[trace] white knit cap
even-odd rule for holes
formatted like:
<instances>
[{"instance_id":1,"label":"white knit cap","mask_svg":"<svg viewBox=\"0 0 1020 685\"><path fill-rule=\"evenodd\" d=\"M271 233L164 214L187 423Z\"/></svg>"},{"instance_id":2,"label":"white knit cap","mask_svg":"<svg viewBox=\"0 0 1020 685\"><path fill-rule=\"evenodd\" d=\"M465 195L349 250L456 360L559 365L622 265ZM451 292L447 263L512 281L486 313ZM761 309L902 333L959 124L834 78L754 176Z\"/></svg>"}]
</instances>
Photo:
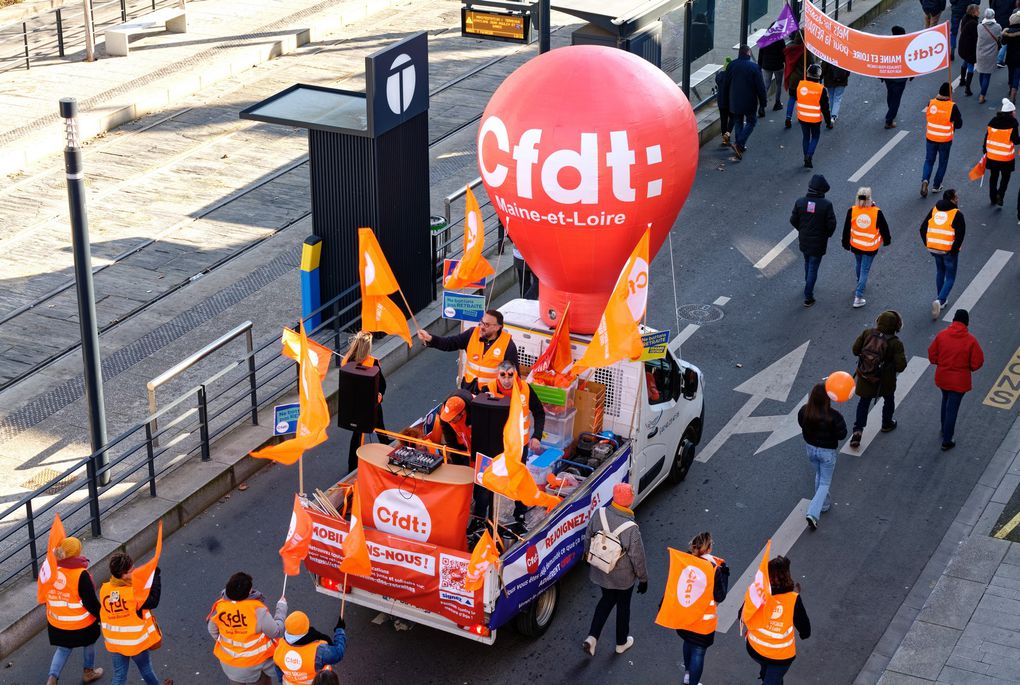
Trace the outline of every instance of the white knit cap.
<instances>
[{"instance_id":1,"label":"white knit cap","mask_svg":"<svg viewBox=\"0 0 1020 685\"><path fill-rule=\"evenodd\" d=\"M1015 104L1007 98L1003 98L1001 107L1000 111L1004 113L1015 112L1016 108Z\"/></svg>"}]
</instances>

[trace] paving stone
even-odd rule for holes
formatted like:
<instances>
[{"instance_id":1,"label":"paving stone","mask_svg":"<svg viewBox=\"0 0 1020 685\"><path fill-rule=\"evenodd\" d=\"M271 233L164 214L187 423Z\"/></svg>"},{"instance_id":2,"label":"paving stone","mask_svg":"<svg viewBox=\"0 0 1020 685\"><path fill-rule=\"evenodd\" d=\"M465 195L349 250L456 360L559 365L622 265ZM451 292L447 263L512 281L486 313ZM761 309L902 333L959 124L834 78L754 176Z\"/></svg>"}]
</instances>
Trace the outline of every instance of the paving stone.
<instances>
[{"instance_id":1,"label":"paving stone","mask_svg":"<svg viewBox=\"0 0 1020 685\"><path fill-rule=\"evenodd\" d=\"M949 657L946 663L947 666L979 674L987 674L991 665L970 658L959 656L955 653Z\"/></svg>"},{"instance_id":2,"label":"paving stone","mask_svg":"<svg viewBox=\"0 0 1020 685\"><path fill-rule=\"evenodd\" d=\"M991 580L1009 548L1009 542L979 535L972 535L958 548L946 570L947 575L987 584Z\"/></svg>"},{"instance_id":3,"label":"paving stone","mask_svg":"<svg viewBox=\"0 0 1020 685\"><path fill-rule=\"evenodd\" d=\"M881 677L878 681L877 685L930 685L933 681L928 679L920 678L908 675L887 671Z\"/></svg>"},{"instance_id":4,"label":"paving stone","mask_svg":"<svg viewBox=\"0 0 1020 685\"><path fill-rule=\"evenodd\" d=\"M937 678L955 646L962 631L921 621L916 621L906 635L890 662L888 670L931 680Z\"/></svg>"},{"instance_id":5,"label":"paving stone","mask_svg":"<svg viewBox=\"0 0 1020 685\"><path fill-rule=\"evenodd\" d=\"M1014 543L1009 543L1009 548L1003 560L1005 563L1020 567L1020 543Z\"/></svg>"},{"instance_id":6,"label":"paving stone","mask_svg":"<svg viewBox=\"0 0 1020 685\"><path fill-rule=\"evenodd\" d=\"M986 585L981 583L945 575L939 580L920 613L918 620L963 630L982 599Z\"/></svg>"},{"instance_id":7,"label":"paving stone","mask_svg":"<svg viewBox=\"0 0 1020 685\"><path fill-rule=\"evenodd\" d=\"M971 621L966 628L963 635L964 638L975 639L985 642L989 642L1007 646L1016 647L1020 648L1020 634L1011 630L991 625L988 625Z\"/></svg>"},{"instance_id":8,"label":"paving stone","mask_svg":"<svg viewBox=\"0 0 1020 685\"><path fill-rule=\"evenodd\" d=\"M939 683L946 683L954 685L1016 685L1016 680L1005 680L1001 678L975 673L948 666L942 669L937 681Z\"/></svg>"}]
</instances>

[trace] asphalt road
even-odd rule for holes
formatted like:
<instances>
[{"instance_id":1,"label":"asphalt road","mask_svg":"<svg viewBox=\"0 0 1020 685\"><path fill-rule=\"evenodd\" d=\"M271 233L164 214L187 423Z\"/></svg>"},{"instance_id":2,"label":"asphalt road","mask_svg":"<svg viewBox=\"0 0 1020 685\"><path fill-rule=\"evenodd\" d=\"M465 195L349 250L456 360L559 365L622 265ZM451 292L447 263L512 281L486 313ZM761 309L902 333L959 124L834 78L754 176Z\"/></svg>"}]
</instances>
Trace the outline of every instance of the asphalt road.
<instances>
[{"instance_id":1,"label":"asphalt road","mask_svg":"<svg viewBox=\"0 0 1020 685\"><path fill-rule=\"evenodd\" d=\"M789 233L788 215L794 199L803 193L812 172L801 169L800 131L784 131L780 115L760 121L743 162L735 163L714 143L703 148L695 187L677 223L673 241L680 304L710 304L725 296L720 319L698 329L683 346L684 356L706 372L707 423L702 451L751 397L733 389L806 342L802 365L786 374L791 386L786 399L762 399L753 415L787 417L814 383L835 369L853 370L850 342L886 308L896 308L904 318L903 338L908 357L924 357L929 340L947 324L931 320L928 310L934 293L932 260L920 243L918 225L935 200L917 196L924 148L922 108L944 79L934 76L916 79L907 87L896 131L883 130L885 90L881 83L852 76L836 130L823 132L813 171L827 176L840 223L858 185L870 185L892 228L893 245L880 251L870 276L865 309L852 310L853 261L834 238L821 267L815 308L802 308L802 262L794 244L763 270L753 266ZM946 186L960 188L968 232L950 308L999 249L1014 253L971 309L971 329L984 346L987 360L961 410L955 451L939 451L939 396L930 367L922 371L897 408L898 431L877 436L860 456L841 454L832 488L834 505L813 534L796 524L789 555L813 626L813 637L801 643L787 683L851 683L979 478L1016 414L981 403L1020 343L1016 290L1020 274L1020 226L1015 223L1015 181L1003 210L990 209L984 189L966 181L966 170L977 160L984 127L1005 89L1005 73L994 74L988 105L958 94L965 125L956 135ZM685 484L656 493L638 511L650 563L651 591L635 598L632 625L636 646L623 657L610 652L611 628L593 660L579 650L598 593L581 570L564 581L555 623L540 641L529 641L506 629L492 648L421 627L406 632L370 622L376 613L349 607L349 653L339 671L346 683L373 680L414 683L627 682L682 682L681 641L652 622L667 573L667 546L682 548L695 533L710 529L736 580L813 486L799 433L755 454L770 433L733 434L704 462L695 463ZM157 673L181 683L223 683L202 619L227 577L238 568L254 573L257 585L275 602L282 580L278 554L298 477L295 470L272 466L168 540L163 554L164 600L156 613L165 632L165 647L156 655ZM429 351L390 376L386 405L389 428L402 426L444 396L454 381L453 356ZM754 682L757 671L732 627L708 652L705 683ZM326 488L345 470L347 435L340 431L305 461L307 483ZM44 633L13 655L0 680L16 685L40 682L51 652ZM649 323L676 330L667 246L653 264ZM331 629L339 603L314 593L308 578L292 579L287 593L292 607L305 609L319 629ZM916 5L908 1L868 30L885 33L894 22L913 30L921 23ZM857 183L847 180L900 130L909 133ZM855 404L840 407L850 423Z\"/></svg>"}]
</instances>

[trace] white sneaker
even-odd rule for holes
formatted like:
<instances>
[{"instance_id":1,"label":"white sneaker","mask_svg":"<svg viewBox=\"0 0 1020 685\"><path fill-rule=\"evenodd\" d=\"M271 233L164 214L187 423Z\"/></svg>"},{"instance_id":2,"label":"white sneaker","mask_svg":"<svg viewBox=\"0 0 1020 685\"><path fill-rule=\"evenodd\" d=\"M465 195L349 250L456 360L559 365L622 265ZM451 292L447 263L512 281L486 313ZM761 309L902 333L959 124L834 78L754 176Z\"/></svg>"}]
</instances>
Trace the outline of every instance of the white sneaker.
<instances>
[{"instance_id":1,"label":"white sneaker","mask_svg":"<svg viewBox=\"0 0 1020 685\"><path fill-rule=\"evenodd\" d=\"M582 645L582 649L591 656L594 656L596 648L597 642L595 638L589 635L584 641Z\"/></svg>"},{"instance_id":2,"label":"white sneaker","mask_svg":"<svg viewBox=\"0 0 1020 685\"><path fill-rule=\"evenodd\" d=\"M866 299L857 297L855 296L852 306L855 308L859 308L866 305Z\"/></svg>"},{"instance_id":3,"label":"white sneaker","mask_svg":"<svg viewBox=\"0 0 1020 685\"><path fill-rule=\"evenodd\" d=\"M932 302L931 309L931 316L932 320L937 320L941 312L942 306L940 302L937 298Z\"/></svg>"},{"instance_id":4,"label":"white sneaker","mask_svg":"<svg viewBox=\"0 0 1020 685\"><path fill-rule=\"evenodd\" d=\"M689 685L690 681L690 676L689 672L685 672L683 681L684 685Z\"/></svg>"},{"instance_id":5,"label":"white sneaker","mask_svg":"<svg viewBox=\"0 0 1020 685\"><path fill-rule=\"evenodd\" d=\"M634 638L629 635L625 644L616 646L616 653L621 654L625 652L632 647L634 643Z\"/></svg>"}]
</instances>

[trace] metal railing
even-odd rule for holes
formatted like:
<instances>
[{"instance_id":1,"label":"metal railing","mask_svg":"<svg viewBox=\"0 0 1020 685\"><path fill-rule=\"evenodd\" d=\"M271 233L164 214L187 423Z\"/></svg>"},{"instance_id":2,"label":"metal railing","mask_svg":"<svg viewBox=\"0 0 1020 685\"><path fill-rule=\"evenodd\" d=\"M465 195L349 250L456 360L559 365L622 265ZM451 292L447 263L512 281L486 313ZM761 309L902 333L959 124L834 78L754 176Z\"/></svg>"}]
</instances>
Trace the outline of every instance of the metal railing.
<instances>
[{"instance_id":1,"label":"metal railing","mask_svg":"<svg viewBox=\"0 0 1020 685\"><path fill-rule=\"evenodd\" d=\"M92 537L101 537L103 518L147 487L149 497L157 496L157 478L200 453L202 459L209 458L213 441L246 420L257 422L257 411L296 388L294 362L280 355L279 337L274 335L176 398L167 405L113 439L101 449L85 457L0 512L0 589L30 570L36 578L41 560L45 558L45 549L40 550L39 539L46 540L54 514L59 512L69 536L88 530ZM324 315L324 320L310 335L327 344L325 337L332 333L332 348L340 352L344 325L360 307L359 286L354 285L307 316ZM105 466L98 466L103 456L109 460ZM236 373L242 364L246 365L244 373ZM100 485L107 476L109 484Z\"/></svg>"}]
</instances>

